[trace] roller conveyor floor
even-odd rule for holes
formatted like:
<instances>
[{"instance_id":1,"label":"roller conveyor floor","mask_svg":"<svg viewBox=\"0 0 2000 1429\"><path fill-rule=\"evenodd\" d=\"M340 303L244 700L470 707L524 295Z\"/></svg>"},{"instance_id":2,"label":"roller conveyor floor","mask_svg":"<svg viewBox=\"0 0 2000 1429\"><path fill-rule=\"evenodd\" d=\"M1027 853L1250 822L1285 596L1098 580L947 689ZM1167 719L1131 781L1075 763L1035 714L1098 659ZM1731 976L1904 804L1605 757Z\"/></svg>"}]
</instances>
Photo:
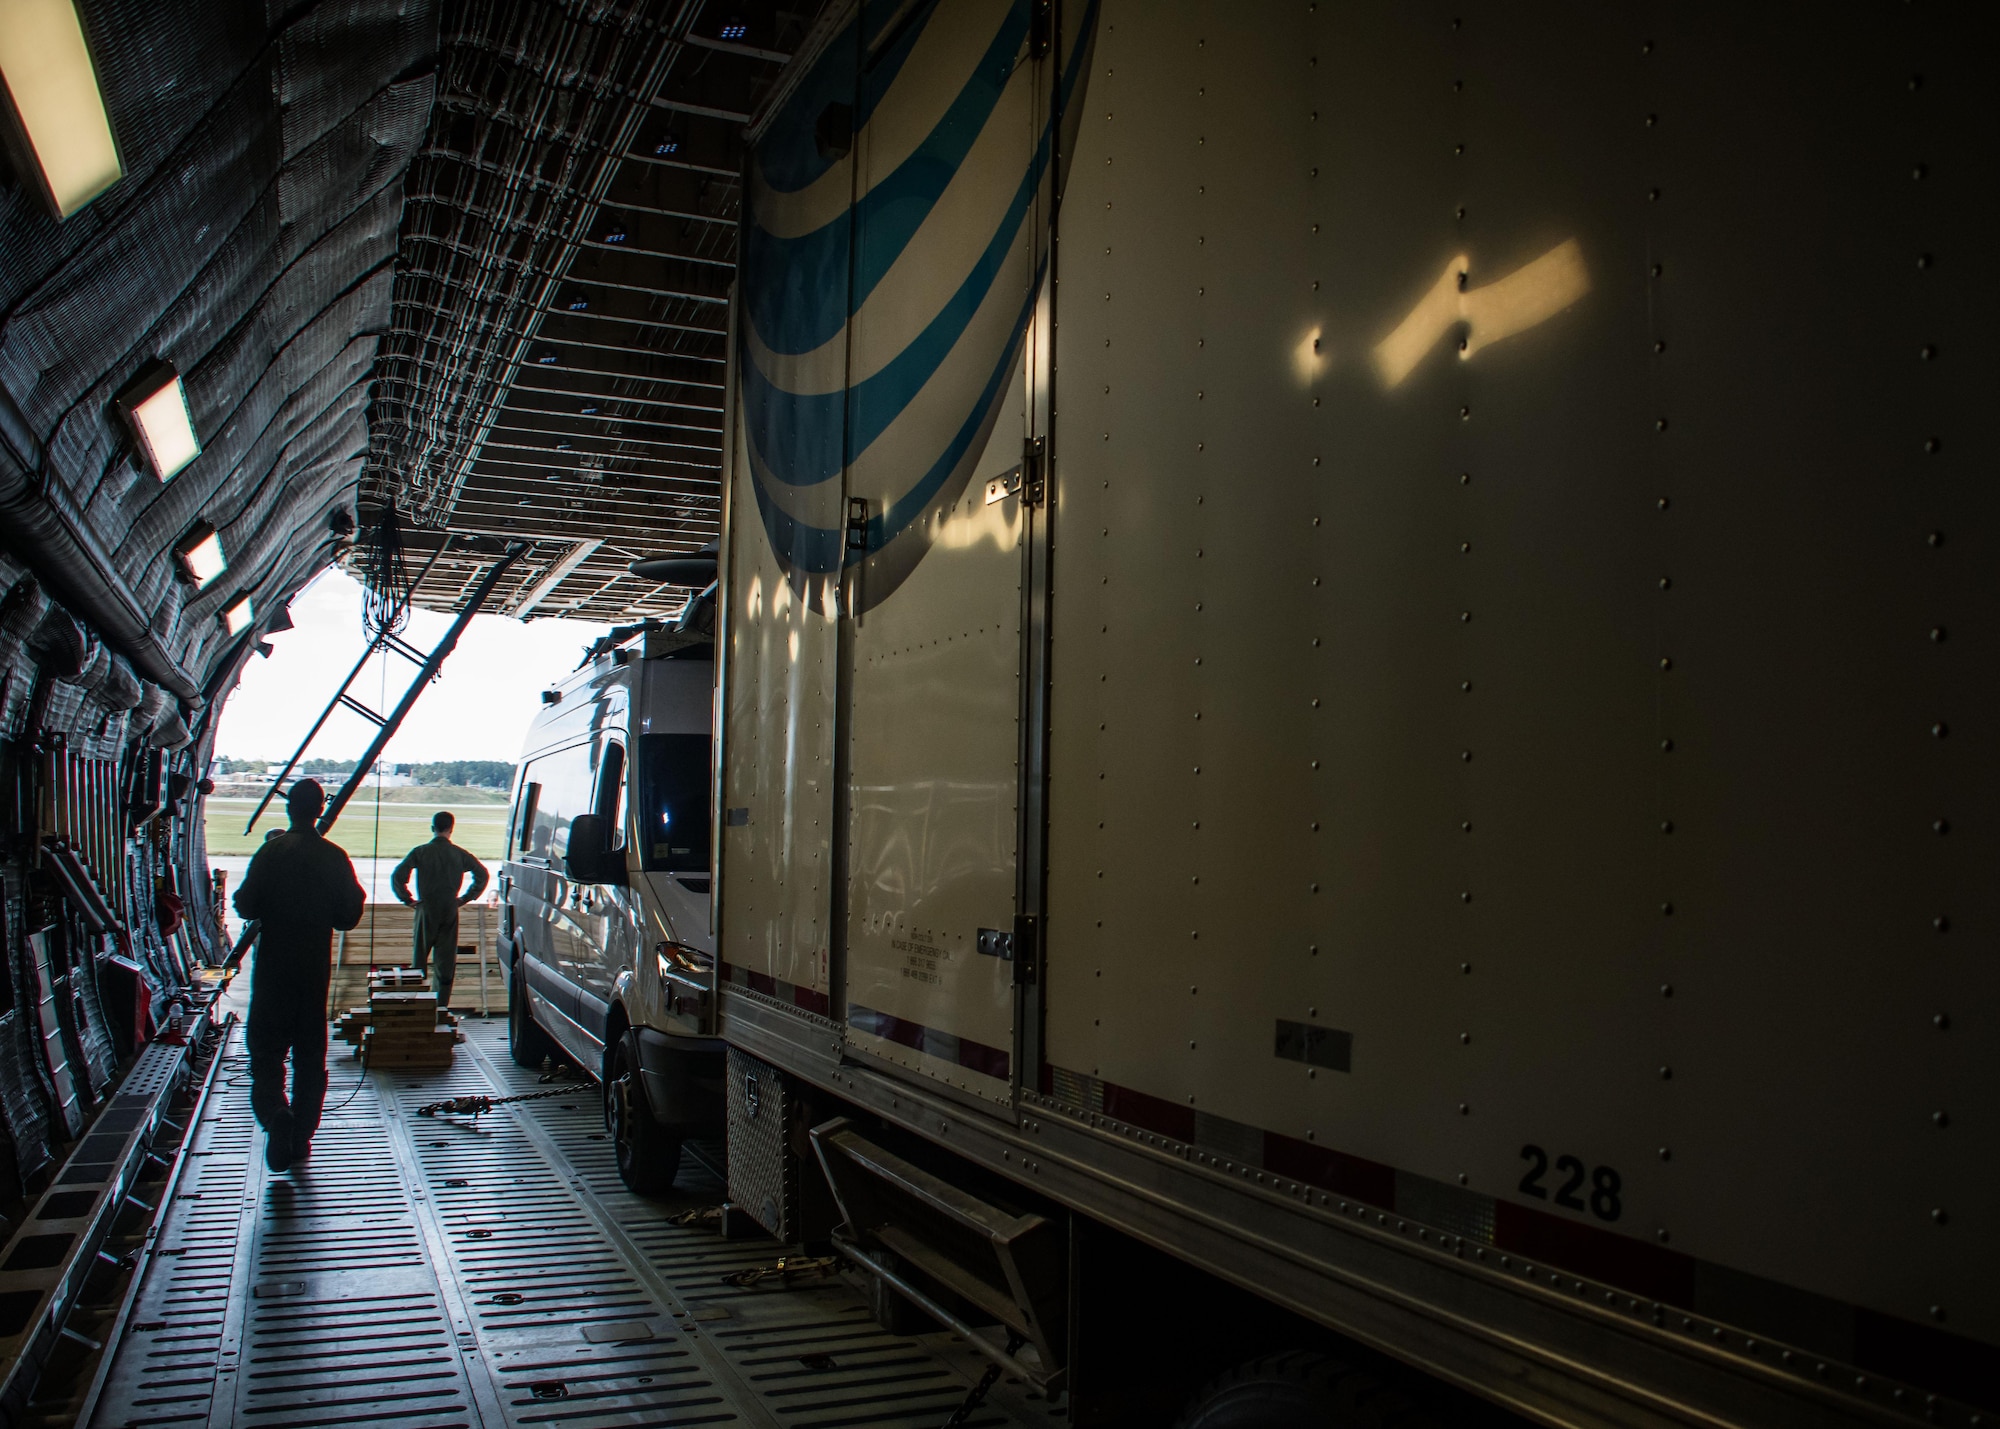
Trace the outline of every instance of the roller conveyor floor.
<instances>
[{"instance_id":1,"label":"roller conveyor floor","mask_svg":"<svg viewBox=\"0 0 2000 1429\"><path fill-rule=\"evenodd\" d=\"M722 1180L690 1149L673 1195L657 1202L630 1195L618 1180L594 1084L577 1084L575 1094L499 1108L479 1118L421 1118L416 1108L448 1096L546 1090L507 1057L503 1022L469 1021L452 1070L434 1074L362 1073L351 1059L334 1060L328 1114L309 1161L283 1175L268 1174L250 1108L240 1025L231 1036L88 1422L94 1426L377 1425L409 1429L504 1425L607 1426L739 1424L769 1429L936 1428L960 1406L985 1365L948 1334L893 1336L874 1323L857 1288L838 1276L733 1286L725 1276L773 1264L785 1249L766 1239L725 1240L709 1225L675 1226L673 1217L722 1200ZM1004 1381L965 1423L984 1427L1059 1425L1062 1414Z\"/></svg>"}]
</instances>

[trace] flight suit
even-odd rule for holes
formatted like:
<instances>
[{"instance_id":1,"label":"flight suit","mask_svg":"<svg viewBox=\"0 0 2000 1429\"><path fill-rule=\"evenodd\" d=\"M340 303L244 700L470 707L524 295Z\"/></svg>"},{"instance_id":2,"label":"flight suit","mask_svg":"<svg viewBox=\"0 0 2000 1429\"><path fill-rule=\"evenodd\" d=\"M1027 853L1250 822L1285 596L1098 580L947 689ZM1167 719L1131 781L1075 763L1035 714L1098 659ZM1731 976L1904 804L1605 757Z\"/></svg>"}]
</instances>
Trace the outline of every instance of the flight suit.
<instances>
[{"instance_id":1,"label":"flight suit","mask_svg":"<svg viewBox=\"0 0 2000 1429\"><path fill-rule=\"evenodd\" d=\"M346 852L307 826L297 826L258 849L233 900L238 915L262 924L253 965L247 1035L253 1112L269 1136L301 1153L320 1122L326 1092L327 1002L333 930L354 928L361 919L365 897ZM290 1098L286 1096L284 1061L289 1053L292 1064Z\"/></svg>"},{"instance_id":2,"label":"flight suit","mask_svg":"<svg viewBox=\"0 0 2000 1429\"><path fill-rule=\"evenodd\" d=\"M429 962L440 1008L448 1005L456 964L459 906L480 896L490 879L485 864L452 842L446 834L438 834L430 841L411 850L391 874L391 882L397 898L418 908L414 922L414 965L421 975ZM473 875L471 888L461 895L460 890L466 873ZM412 871L416 876L416 898L410 896L409 882Z\"/></svg>"}]
</instances>

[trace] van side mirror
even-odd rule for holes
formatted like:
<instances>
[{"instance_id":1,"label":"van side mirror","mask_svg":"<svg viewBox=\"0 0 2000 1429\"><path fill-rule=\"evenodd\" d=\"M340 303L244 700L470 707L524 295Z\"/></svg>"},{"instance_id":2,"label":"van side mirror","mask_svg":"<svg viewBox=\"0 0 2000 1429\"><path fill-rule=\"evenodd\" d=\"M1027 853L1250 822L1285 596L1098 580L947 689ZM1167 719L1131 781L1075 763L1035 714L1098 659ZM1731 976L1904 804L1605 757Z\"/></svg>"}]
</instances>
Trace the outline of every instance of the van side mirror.
<instances>
[{"instance_id":1,"label":"van side mirror","mask_svg":"<svg viewBox=\"0 0 2000 1429\"><path fill-rule=\"evenodd\" d=\"M610 849L610 822L601 814L579 814L571 821L564 860L566 874L573 882L597 884L624 884L626 880L623 851Z\"/></svg>"}]
</instances>

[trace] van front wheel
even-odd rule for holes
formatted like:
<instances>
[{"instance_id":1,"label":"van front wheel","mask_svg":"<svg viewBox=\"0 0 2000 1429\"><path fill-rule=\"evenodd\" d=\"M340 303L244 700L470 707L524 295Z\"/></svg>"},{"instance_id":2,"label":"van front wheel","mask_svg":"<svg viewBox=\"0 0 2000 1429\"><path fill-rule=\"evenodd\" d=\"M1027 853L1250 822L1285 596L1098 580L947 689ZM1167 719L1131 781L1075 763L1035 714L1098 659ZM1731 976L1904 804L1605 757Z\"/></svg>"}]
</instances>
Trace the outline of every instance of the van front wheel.
<instances>
[{"instance_id":1,"label":"van front wheel","mask_svg":"<svg viewBox=\"0 0 2000 1429\"><path fill-rule=\"evenodd\" d=\"M641 1195L659 1195L672 1188L681 1157L681 1142L654 1119L641 1082L637 1033L627 1030L613 1046L605 1087L609 1125L620 1176L627 1188Z\"/></svg>"},{"instance_id":2,"label":"van front wheel","mask_svg":"<svg viewBox=\"0 0 2000 1429\"><path fill-rule=\"evenodd\" d=\"M508 1025L510 1054L516 1063L524 1067L539 1068L545 1059L556 1056L556 1049L552 1041L535 1020L527 1000L523 982L525 971L521 960L517 960L508 981Z\"/></svg>"}]
</instances>

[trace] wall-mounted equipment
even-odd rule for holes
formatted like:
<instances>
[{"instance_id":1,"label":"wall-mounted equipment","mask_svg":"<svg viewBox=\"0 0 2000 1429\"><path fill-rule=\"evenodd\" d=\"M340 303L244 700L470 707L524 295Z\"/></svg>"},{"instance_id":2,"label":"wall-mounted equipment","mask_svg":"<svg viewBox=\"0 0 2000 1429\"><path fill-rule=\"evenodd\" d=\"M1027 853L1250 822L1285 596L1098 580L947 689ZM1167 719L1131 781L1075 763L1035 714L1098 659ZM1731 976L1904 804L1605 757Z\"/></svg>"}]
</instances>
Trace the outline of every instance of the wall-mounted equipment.
<instances>
[{"instance_id":1,"label":"wall-mounted equipment","mask_svg":"<svg viewBox=\"0 0 2000 1429\"><path fill-rule=\"evenodd\" d=\"M162 483L170 480L200 454L201 446L192 419L181 378L174 367L162 361L149 364L117 399L117 406L131 428L150 470Z\"/></svg>"},{"instance_id":2,"label":"wall-mounted equipment","mask_svg":"<svg viewBox=\"0 0 2000 1429\"><path fill-rule=\"evenodd\" d=\"M227 570L227 560L218 533L207 522L199 522L184 535L174 548L174 556L182 578L200 588L205 588Z\"/></svg>"},{"instance_id":3,"label":"wall-mounted equipment","mask_svg":"<svg viewBox=\"0 0 2000 1429\"><path fill-rule=\"evenodd\" d=\"M245 594L229 605L223 610L220 617L228 634L232 636L237 635L250 626L256 617L252 596Z\"/></svg>"},{"instance_id":4,"label":"wall-mounted equipment","mask_svg":"<svg viewBox=\"0 0 2000 1429\"><path fill-rule=\"evenodd\" d=\"M164 806L166 791L166 760L163 752L155 748L146 748L141 751L134 763L128 807L132 827L135 831L149 824Z\"/></svg>"},{"instance_id":5,"label":"wall-mounted equipment","mask_svg":"<svg viewBox=\"0 0 2000 1429\"><path fill-rule=\"evenodd\" d=\"M0 9L0 78L4 78L7 117L6 138L18 173L32 175L54 218L66 220L122 177L123 170L81 20L72 0L8 0Z\"/></svg>"}]
</instances>

